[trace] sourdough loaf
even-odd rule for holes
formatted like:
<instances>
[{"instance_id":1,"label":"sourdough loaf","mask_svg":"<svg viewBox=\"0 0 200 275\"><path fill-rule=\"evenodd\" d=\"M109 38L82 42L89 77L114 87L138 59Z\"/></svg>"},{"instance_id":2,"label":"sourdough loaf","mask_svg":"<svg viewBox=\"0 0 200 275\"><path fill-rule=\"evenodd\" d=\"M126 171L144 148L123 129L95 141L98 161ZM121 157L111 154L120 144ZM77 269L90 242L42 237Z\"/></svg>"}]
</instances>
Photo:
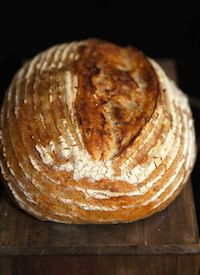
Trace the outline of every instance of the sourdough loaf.
<instances>
[{"instance_id":1,"label":"sourdough loaf","mask_svg":"<svg viewBox=\"0 0 200 275\"><path fill-rule=\"evenodd\" d=\"M19 206L32 215L40 219L66 223L118 223L134 221L148 216L167 207L182 190L190 175L194 162L196 153L193 121L187 98L166 75L158 64L133 47L123 48L101 40L91 39L55 46L39 54L20 69L14 77L3 102L1 113L1 171L6 184Z\"/></svg>"}]
</instances>

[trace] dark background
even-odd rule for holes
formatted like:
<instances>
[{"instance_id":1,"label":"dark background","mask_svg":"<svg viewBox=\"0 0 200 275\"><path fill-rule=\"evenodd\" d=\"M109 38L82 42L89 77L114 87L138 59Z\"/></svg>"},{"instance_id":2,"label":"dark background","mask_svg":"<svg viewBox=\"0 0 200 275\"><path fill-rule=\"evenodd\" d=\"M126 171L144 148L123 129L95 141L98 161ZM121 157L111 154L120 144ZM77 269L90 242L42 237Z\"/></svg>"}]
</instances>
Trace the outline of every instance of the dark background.
<instances>
[{"instance_id":1,"label":"dark background","mask_svg":"<svg viewBox=\"0 0 200 275\"><path fill-rule=\"evenodd\" d=\"M140 2L123 0L119 1L110 0L76 1L71 0L63 2L55 1L44 1L39 3L31 1L22 2L18 1L1 1L0 8L0 95L2 100L5 89L6 89L14 73L21 66L23 59L29 59L39 52L52 45L68 41L84 39L90 37L98 37L122 45L132 44L142 50L149 56L156 58L172 58L176 61L179 79L179 85L186 93L195 98L192 102L192 107L194 115L197 133L197 139L199 144L199 125L200 104L198 98L200 98L200 13L197 2L191 1L181 1L180 3L165 1L148 1ZM193 182L196 199L197 211L200 215L200 187L198 181L200 174L200 161L198 158L193 175Z\"/></svg>"}]
</instances>

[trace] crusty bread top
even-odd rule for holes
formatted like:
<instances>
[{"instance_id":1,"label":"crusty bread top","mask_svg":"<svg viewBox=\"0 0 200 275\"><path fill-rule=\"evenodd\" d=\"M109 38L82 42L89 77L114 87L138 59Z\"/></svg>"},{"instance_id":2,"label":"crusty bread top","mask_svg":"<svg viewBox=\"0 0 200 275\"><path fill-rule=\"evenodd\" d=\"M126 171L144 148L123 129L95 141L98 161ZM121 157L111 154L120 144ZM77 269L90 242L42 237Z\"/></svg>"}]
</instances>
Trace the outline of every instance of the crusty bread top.
<instances>
[{"instance_id":1,"label":"crusty bread top","mask_svg":"<svg viewBox=\"0 0 200 275\"><path fill-rule=\"evenodd\" d=\"M88 43L79 48L79 58L74 66L76 74L78 78L78 90L76 100L75 109L81 131L84 145L94 160L104 160L109 159L121 153L134 139L151 116L155 108L157 96L159 92L158 78L149 61L141 52L132 47L124 48L99 40L88 40Z\"/></svg>"}]
</instances>

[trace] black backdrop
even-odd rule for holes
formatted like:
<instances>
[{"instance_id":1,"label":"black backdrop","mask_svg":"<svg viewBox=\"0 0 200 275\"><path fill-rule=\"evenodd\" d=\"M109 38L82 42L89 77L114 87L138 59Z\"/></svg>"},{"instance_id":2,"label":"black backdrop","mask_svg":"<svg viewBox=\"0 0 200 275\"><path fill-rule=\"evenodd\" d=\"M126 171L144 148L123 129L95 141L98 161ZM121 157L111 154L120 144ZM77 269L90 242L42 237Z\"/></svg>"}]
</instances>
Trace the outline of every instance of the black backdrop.
<instances>
[{"instance_id":1,"label":"black backdrop","mask_svg":"<svg viewBox=\"0 0 200 275\"><path fill-rule=\"evenodd\" d=\"M0 95L1 99L15 71L20 67L23 60L31 58L38 52L54 44L91 37L98 37L122 45L132 44L142 50L148 55L152 57L163 58L173 58L176 60L179 77L179 86L191 96L200 97L200 24L200 10L196 2L192 1L180 1L180 3L165 1L150 1L104 0L78 1L74 0L61 2L57 0L51 1L41 1L38 3L35 1L7 1L0 2ZM198 182L200 166L200 161L198 158L193 175L193 180L197 203L197 210L200 214L200 186ZM196 125L197 133L199 137L199 116L200 110L194 107L193 109ZM199 104L198 100L194 100Z\"/></svg>"}]
</instances>

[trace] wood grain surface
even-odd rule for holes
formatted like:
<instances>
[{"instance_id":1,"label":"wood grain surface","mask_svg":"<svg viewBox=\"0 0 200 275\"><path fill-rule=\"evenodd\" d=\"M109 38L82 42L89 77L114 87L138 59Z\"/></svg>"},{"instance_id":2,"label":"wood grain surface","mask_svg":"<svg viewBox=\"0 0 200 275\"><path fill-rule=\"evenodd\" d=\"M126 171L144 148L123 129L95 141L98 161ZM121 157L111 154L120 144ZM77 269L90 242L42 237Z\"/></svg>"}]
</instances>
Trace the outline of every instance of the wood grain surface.
<instances>
[{"instance_id":1,"label":"wood grain surface","mask_svg":"<svg viewBox=\"0 0 200 275\"><path fill-rule=\"evenodd\" d=\"M0 258L0 267L1 275L56 275L64 275L68 274L73 275L199 275L200 265L200 256L198 255L193 256L189 255L153 255L144 256L139 255L113 256L96 256L48 256L40 257L36 256L28 257L25 256L21 257L4 257Z\"/></svg>"}]
</instances>

